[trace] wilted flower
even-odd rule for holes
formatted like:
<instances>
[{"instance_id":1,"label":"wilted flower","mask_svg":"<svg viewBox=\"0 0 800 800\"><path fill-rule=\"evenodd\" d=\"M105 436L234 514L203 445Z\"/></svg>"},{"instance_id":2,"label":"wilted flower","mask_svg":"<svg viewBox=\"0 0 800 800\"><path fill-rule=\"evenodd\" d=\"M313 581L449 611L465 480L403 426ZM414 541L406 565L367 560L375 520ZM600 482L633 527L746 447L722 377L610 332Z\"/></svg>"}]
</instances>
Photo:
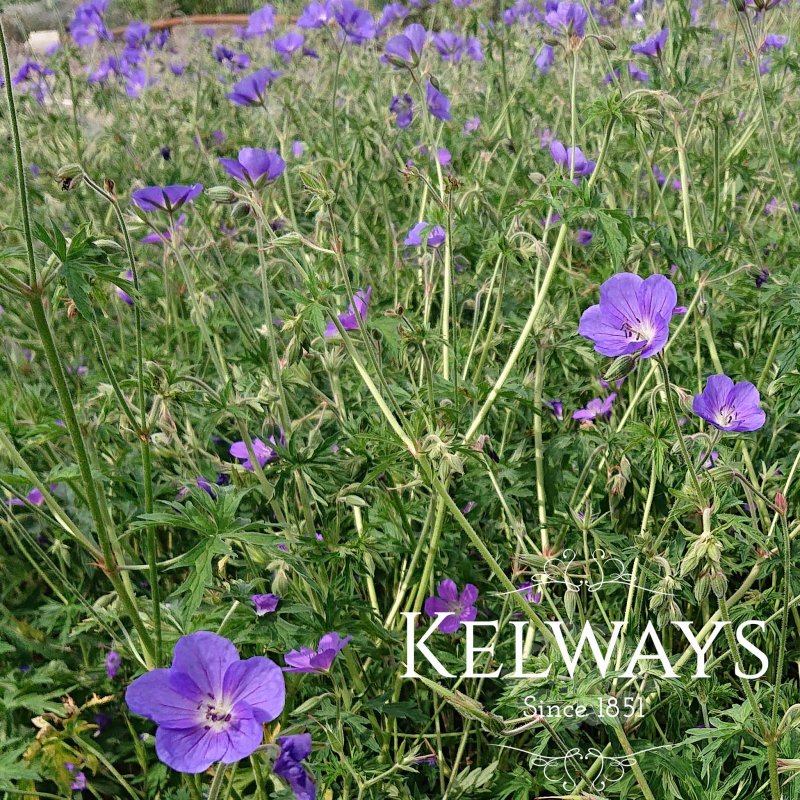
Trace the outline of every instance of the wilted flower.
<instances>
[{"instance_id":1,"label":"wilted flower","mask_svg":"<svg viewBox=\"0 0 800 800\"><path fill-rule=\"evenodd\" d=\"M365 321L367 316L368 308L371 297L372 287L370 286L366 291L360 289L354 293L354 304L351 303L345 313L338 315L339 322L345 330L357 330L359 327L358 320ZM324 333L324 337L332 337L338 334L338 330L335 324L330 320L326 326Z\"/></svg>"},{"instance_id":2,"label":"wilted flower","mask_svg":"<svg viewBox=\"0 0 800 800\"><path fill-rule=\"evenodd\" d=\"M256 615L261 616L266 614L275 612L280 602L281 598L271 593L265 594L255 594L251 596L251 600L254 606Z\"/></svg>"},{"instance_id":3,"label":"wilted flower","mask_svg":"<svg viewBox=\"0 0 800 800\"><path fill-rule=\"evenodd\" d=\"M65 762L64 765L68 772L70 772L73 777L69 788L74 791L83 791L87 785L87 780L85 774L81 771L79 771L76 765L70 762Z\"/></svg>"},{"instance_id":4,"label":"wilted flower","mask_svg":"<svg viewBox=\"0 0 800 800\"><path fill-rule=\"evenodd\" d=\"M652 275L646 279L631 273L620 273L609 278L600 288L600 303L589 308L582 315L578 330L580 335L594 342L596 352L611 357L636 354L643 359L659 354L666 343L669 335L669 324L678 299L674 285L663 275Z\"/></svg>"},{"instance_id":5,"label":"wilted flower","mask_svg":"<svg viewBox=\"0 0 800 800\"><path fill-rule=\"evenodd\" d=\"M330 632L321 637L318 647L314 650L305 646L298 650L293 650L283 656L287 665L283 670L287 672L322 673L329 671L337 654L352 640L351 636L342 637L336 632Z\"/></svg>"},{"instance_id":6,"label":"wilted flower","mask_svg":"<svg viewBox=\"0 0 800 800\"><path fill-rule=\"evenodd\" d=\"M131 196L132 202L144 212L155 211L164 211L172 213L178 210L186 203L191 201L199 195L203 189L202 184L196 183L192 185L149 186L134 191Z\"/></svg>"},{"instance_id":7,"label":"wilted flower","mask_svg":"<svg viewBox=\"0 0 800 800\"><path fill-rule=\"evenodd\" d=\"M639 43L632 45L631 50L634 53L651 57L659 57L664 49L669 33L669 28L664 28L657 33L651 36Z\"/></svg>"},{"instance_id":8,"label":"wilted flower","mask_svg":"<svg viewBox=\"0 0 800 800\"><path fill-rule=\"evenodd\" d=\"M579 229L576 234L575 239L576 243L581 246L588 246L592 242L593 236L592 231L584 229Z\"/></svg>"},{"instance_id":9,"label":"wilted flower","mask_svg":"<svg viewBox=\"0 0 800 800\"><path fill-rule=\"evenodd\" d=\"M424 611L430 618L435 618L437 614L445 612L451 614L439 625L438 630L443 633L455 633L462 622L475 620L477 616L477 610L474 605L478 597L478 590L474 585L467 583L460 594L455 582L450 579L444 579L437 586L437 594L426 599L424 605Z\"/></svg>"},{"instance_id":10,"label":"wilted flower","mask_svg":"<svg viewBox=\"0 0 800 800\"><path fill-rule=\"evenodd\" d=\"M517 591L528 603L539 604L542 598L542 593L538 586L536 586L529 581L521 583Z\"/></svg>"},{"instance_id":11,"label":"wilted flower","mask_svg":"<svg viewBox=\"0 0 800 800\"><path fill-rule=\"evenodd\" d=\"M265 464L278 458L278 453L261 440L257 438L252 441L252 448L258 464L263 468ZM250 460L246 445L244 441L237 441L232 444L229 450L230 455L237 459L244 459L242 466L247 470L253 471L253 466ZM279 429L279 444L284 447L286 443L283 429ZM275 440L274 434L267 440L273 445L277 444Z\"/></svg>"},{"instance_id":12,"label":"wilted flower","mask_svg":"<svg viewBox=\"0 0 800 800\"><path fill-rule=\"evenodd\" d=\"M432 82L428 81L426 93L426 104L429 111L434 117L444 121L449 121L451 118L449 98L437 89Z\"/></svg>"},{"instance_id":13,"label":"wilted flower","mask_svg":"<svg viewBox=\"0 0 800 800\"><path fill-rule=\"evenodd\" d=\"M233 85L232 91L226 95L234 104L242 106L263 104L267 89L282 73L265 66Z\"/></svg>"},{"instance_id":14,"label":"wilted flower","mask_svg":"<svg viewBox=\"0 0 800 800\"><path fill-rule=\"evenodd\" d=\"M115 290L117 297L129 306L134 306L134 301L130 295L123 289L116 285ZM129 281L133 281L133 272L129 270L124 273L125 280Z\"/></svg>"},{"instance_id":15,"label":"wilted flower","mask_svg":"<svg viewBox=\"0 0 800 800\"><path fill-rule=\"evenodd\" d=\"M285 169L285 162L277 151L246 147L240 150L237 159L225 158L219 158L220 163L229 175L241 183L257 189L265 183L273 181L282 175Z\"/></svg>"},{"instance_id":16,"label":"wilted flower","mask_svg":"<svg viewBox=\"0 0 800 800\"><path fill-rule=\"evenodd\" d=\"M297 734L297 735L278 737L277 742L280 747L280 752L273 766L273 773L288 783L295 795L296 800L315 800L316 788L312 777L301 762L309 756L311 752L312 742L310 734Z\"/></svg>"},{"instance_id":17,"label":"wilted flower","mask_svg":"<svg viewBox=\"0 0 800 800\"><path fill-rule=\"evenodd\" d=\"M751 432L759 429L765 424L766 414L760 407L760 396L758 390L752 383L745 381L737 383L724 374L716 374L709 377L701 394L694 396L692 407L693 412L718 429L727 432Z\"/></svg>"},{"instance_id":18,"label":"wilted flower","mask_svg":"<svg viewBox=\"0 0 800 800\"><path fill-rule=\"evenodd\" d=\"M263 740L263 724L272 721L282 712L285 700L285 683L280 669L271 659L256 656L242 661L233 642L211 632L201 631L179 639L175 647L171 668L153 670L137 678L126 690L126 701L131 711L156 723L158 727L155 738L156 752L160 760L176 771L190 773L204 772L214 762L233 763L252 754Z\"/></svg>"}]
</instances>

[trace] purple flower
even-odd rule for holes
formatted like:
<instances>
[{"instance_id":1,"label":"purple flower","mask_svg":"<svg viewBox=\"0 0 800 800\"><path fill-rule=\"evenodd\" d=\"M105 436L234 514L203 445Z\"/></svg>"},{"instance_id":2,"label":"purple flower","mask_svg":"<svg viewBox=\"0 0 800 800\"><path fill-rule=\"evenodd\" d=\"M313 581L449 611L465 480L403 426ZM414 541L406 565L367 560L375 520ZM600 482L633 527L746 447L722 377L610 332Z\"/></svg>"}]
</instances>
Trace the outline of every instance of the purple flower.
<instances>
[{"instance_id":1,"label":"purple flower","mask_svg":"<svg viewBox=\"0 0 800 800\"><path fill-rule=\"evenodd\" d=\"M225 158L219 158L220 163L228 174L241 183L252 187L257 188L268 182L272 182L283 174L286 165L282 157L274 150L269 151L257 148L245 147L240 150L237 159Z\"/></svg>"},{"instance_id":2,"label":"purple flower","mask_svg":"<svg viewBox=\"0 0 800 800\"><path fill-rule=\"evenodd\" d=\"M405 19L409 13L409 9L401 3L397 2L392 2L384 6L382 12L381 16L376 25L376 32L380 34L393 22Z\"/></svg>"},{"instance_id":3,"label":"purple flower","mask_svg":"<svg viewBox=\"0 0 800 800\"><path fill-rule=\"evenodd\" d=\"M475 37L467 37L466 42L466 55L472 60L476 62L483 62L484 58L481 42Z\"/></svg>"},{"instance_id":4,"label":"purple flower","mask_svg":"<svg viewBox=\"0 0 800 800\"><path fill-rule=\"evenodd\" d=\"M464 52L465 42L463 38L455 33L450 31L444 31L433 35L432 41L443 60L452 63L459 63Z\"/></svg>"},{"instance_id":5,"label":"purple flower","mask_svg":"<svg viewBox=\"0 0 800 800\"><path fill-rule=\"evenodd\" d=\"M534 60L535 67L543 74L547 74L554 63L554 48L549 45L544 45Z\"/></svg>"},{"instance_id":6,"label":"purple flower","mask_svg":"<svg viewBox=\"0 0 800 800\"><path fill-rule=\"evenodd\" d=\"M553 400L546 400L544 403L545 406L551 410L555 417L558 421L562 421L564 417L564 412L563 401L555 399Z\"/></svg>"},{"instance_id":7,"label":"purple flower","mask_svg":"<svg viewBox=\"0 0 800 800\"><path fill-rule=\"evenodd\" d=\"M480 117L476 116L465 121L463 128L463 133L467 135L477 130L481 123Z\"/></svg>"},{"instance_id":8,"label":"purple flower","mask_svg":"<svg viewBox=\"0 0 800 800\"><path fill-rule=\"evenodd\" d=\"M131 21L123 34L123 39L129 47L137 48L143 45L150 31L150 25L142 21Z\"/></svg>"},{"instance_id":9,"label":"purple flower","mask_svg":"<svg viewBox=\"0 0 800 800\"><path fill-rule=\"evenodd\" d=\"M305 37L299 31L289 31L283 36L275 39L273 43L274 50L288 63L291 59L292 55L304 45L305 41Z\"/></svg>"},{"instance_id":10,"label":"purple flower","mask_svg":"<svg viewBox=\"0 0 800 800\"><path fill-rule=\"evenodd\" d=\"M434 117L444 121L449 121L451 118L449 98L437 89L430 80L428 81L426 93L426 104L429 111Z\"/></svg>"},{"instance_id":11,"label":"purple flower","mask_svg":"<svg viewBox=\"0 0 800 800\"><path fill-rule=\"evenodd\" d=\"M275 612L280 602L281 598L273 594L270 593L266 594L255 594L251 596L251 600L254 606L256 615L261 616L266 614Z\"/></svg>"},{"instance_id":12,"label":"purple flower","mask_svg":"<svg viewBox=\"0 0 800 800\"><path fill-rule=\"evenodd\" d=\"M477 507L477 502L473 500L470 500L460 509L462 514L466 515L470 513Z\"/></svg>"},{"instance_id":13,"label":"purple flower","mask_svg":"<svg viewBox=\"0 0 800 800\"><path fill-rule=\"evenodd\" d=\"M579 147L571 147L568 149L558 140L552 140L550 144L550 153L555 163L566 171L572 171L576 179L582 177L591 175L597 163L587 159Z\"/></svg>"},{"instance_id":14,"label":"purple flower","mask_svg":"<svg viewBox=\"0 0 800 800\"><path fill-rule=\"evenodd\" d=\"M297 159L301 158L304 155L305 149L303 142L299 140L294 140L291 147L292 156Z\"/></svg>"},{"instance_id":15,"label":"purple flower","mask_svg":"<svg viewBox=\"0 0 800 800\"><path fill-rule=\"evenodd\" d=\"M108 40L112 38L104 22L103 17L108 4L108 0L90 0L76 7L72 20L69 25L69 30L74 42L80 47L87 47L101 40Z\"/></svg>"},{"instance_id":16,"label":"purple flower","mask_svg":"<svg viewBox=\"0 0 800 800\"><path fill-rule=\"evenodd\" d=\"M322 673L329 671L337 654L351 641L352 636L341 637L336 631L323 635L316 650L303 646L299 651L293 650L286 654L284 658L287 665L283 670L287 672Z\"/></svg>"},{"instance_id":17,"label":"purple flower","mask_svg":"<svg viewBox=\"0 0 800 800\"><path fill-rule=\"evenodd\" d=\"M275 21L275 15L273 6L268 4L250 14L248 18L248 24L244 34L246 38L254 38L263 36L274 29Z\"/></svg>"},{"instance_id":18,"label":"purple flower","mask_svg":"<svg viewBox=\"0 0 800 800\"><path fill-rule=\"evenodd\" d=\"M628 69L629 75L632 80L645 83L649 81L650 77L646 71L642 70L633 62L628 62Z\"/></svg>"},{"instance_id":19,"label":"purple flower","mask_svg":"<svg viewBox=\"0 0 800 800\"><path fill-rule=\"evenodd\" d=\"M297 21L298 27L307 29L316 28L321 28L328 24L333 18L332 2L329 0L323 0L323 2L310 2L302 11Z\"/></svg>"},{"instance_id":20,"label":"purple flower","mask_svg":"<svg viewBox=\"0 0 800 800\"><path fill-rule=\"evenodd\" d=\"M186 203L191 201L203 191L203 184L197 183L193 185L148 186L133 192L131 196L132 202L144 212L155 211L165 211L172 213L178 210Z\"/></svg>"},{"instance_id":21,"label":"purple flower","mask_svg":"<svg viewBox=\"0 0 800 800\"><path fill-rule=\"evenodd\" d=\"M576 234L575 239L576 243L580 246L588 246L592 242L593 236L592 231L584 229L579 229Z\"/></svg>"},{"instance_id":22,"label":"purple flower","mask_svg":"<svg viewBox=\"0 0 800 800\"><path fill-rule=\"evenodd\" d=\"M304 767L301 762L310 755L312 744L311 735L306 733L289 736L278 737L277 742L280 747L280 752L273 765L273 773L288 783L295 795L296 800L315 800L316 788L312 777Z\"/></svg>"},{"instance_id":23,"label":"purple flower","mask_svg":"<svg viewBox=\"0 0 800 800\"><path fill-rule=\"evenodd\" d=\"M108 678L113 680L117 674L122 660L121 655L112 649L106 656L105 661L105 668Z\"/></svg>"},{"instance_id":24,"label":"purple flower","mask_svg":"<svg viewBox=\"0 0 800 800\"><path fill-rule=\"evenodd\" d=\"M245 53L237 53L233 50L220 44L213 49L212 53L216 61L221 64L226 64L232 70L238 72L248 68L250 64L250 57Z\"/></svg>"},{"instance_id":25,"label":"purple flower","mask_svg":"<svg viewBox=\"0 0 800 800\"><path fill-rule=\"evenodd\" d=\"M351 0L340 0L334 7L334 16L345 36L346 40L354 44L360 44L376 37L375 21L369 11L358 6Z\"/></svg>"},{"instance_id":26,"label":"purple flower","mask_svg":"<svg viewBox=\"0 0 800 800\"><path fill-rule=\"evenodd\" d=\"M462 622L476 620L477 610L474 605L478 597L478 590L473 584L466 584L460 595L457 586L451 579L444 579L437 585L437 595L426 598L424 605L424 611L430 618L435 618L437 614L445 612L451 614L439 625L438 630L443 633L455 633Z\"/></svg>"},{"instance_id":27,"label":"purple flower","mask_svg":"<svg viewBox=\"0 0 800 800\"><path fill-rule=\"evenodd\" d=\"M252 441L252 448L259 466L264 467L266 463L270 462L278 458L278 453L272 448L267 445L260 439L257 438ZM242 466L244 469L252 471L254 466L250 460L246 445L244 441L237 441L232 444L229 450L230 455L237 459L244 459ZM285 436L282 428L279 433L279 442L281 446L285 446ZM274 433L268 440L271 444L276 445Z\"/></svg>"},{"instance_id":28,"label":"purple flower","mask_svg":"<svg viewBox=\"0 0 800 800\"><path fill-rule=\"evenodd\" d=\"M723 373L709 376L702 393L694 396L692 407L694 413L718 429L727 432L750 432L760 429L765 423L766 416L760 405L760 398L758 390L752 383L745 381L737 383Z\"/></svg>"},{"instance_id":29,"label":"purple flower","mask_svg":"<svg viewBox=\"0 0 800 800\"><path fill-rule=\"evenodd\" d=\"M528 603L539 604L542 598L542 593L538 586L534 586L529 580L520 584L517 591Z\"/></svg>"},{"instance_id":30,"label":"purple flower","mask_svg":"<svg viewBox=\"0 0 800 800\"><path fill-rule=\"evenodd\" d=\"M115 292L118 298L128 305L133 307L134 303L133 298L124 290L118 286L115 287ZM129 270L124 273L124 279L128 281L133 281L133 272Z\"/></svg>"},{"instance_id":31,"label":"purple flower","mask_svg":"<svg viewBox=\"0 0 800 800\"><path fill-rule=\"evenodd\" d=\"M154 244L164 244L164 240L171 241L174 231L183 226L187 220L187 214L181 214L172 225L162 232L153 231L140 239L141 243Z\"/></svg>"},{"instance_id":32,"label":"purple flower","mask_svg":"<svg viewBox=\"0 0 800 800\"><path fill-rule=\"evenodd\" d=\"M588 403L586 408L575 411L572 415L573 419L583 422L590 422L600 418L606 418L610 416L613 403L617 395L614 391L604 399L599 398L595 398Z\"/></svg>"},{"instance_id":33,"label":"purple flower","mask_svg":"<svg viewBox=\"0 0 800 800\"><path fill-rule=\"evenodd\" d=\"M245 106L262 104L266 95L266 90L282 73L265 66L234 84L232 91L226 95L235 105Z\"/></svg>"},{"instance_id":34,"label":"purple flower","mask_svg":"<svg viewBox=\"0 0 800 800\"><path fill-rule=\"evenodd\" d=\"M401 96L394 96L390 104L389 111L395 115L397 127L404 129L408 127L413 120L413 101L410 95L405 94Z\"/></svg>"},{"instance_id":35,"label":"purple flower","mask_svg":"<svg viewBox=\"0 0 800 800\"><path fill-rule=\"evenodd\" d=\"M545 16L545 22L554 30L565 33L570 36L574 35L583 38L585 34L585 24L587 20L587 14L583 6L578 3L568 2L549 3L550 9Z\"/></svg>"},{"instance_id":36,"label":"purple flower","mask_svg":"<svg viewBox=\"0 0 800 800\"><path fill-rule=\"evenodd\" d=\"M11 498L6 500L5 504L9 506L23 506L27 503L38 507L44 504L44 496L38 488L34 488L29 491L24 500L19 498ZM51 484L50 489L52 490L55 486L55 484Z\"/></svg>"},{"instance_id":37,"label":"purple flower","mask_svg":"<svg viewBox=\"0 0 800 800\"><path fill-rule=\"evenodd\" d=\"M180 638L175 647L172 665L166 669L156 669L137 678L126 690L126 701L131 712L151 720L158 725L155 740L157 754L160 760L177 772L202 773L216 760L229 765L252 754L262 742L264 724L279 716L285 703L285 683L279 667L270 659L257 657L241 660L232 642L211 632L202 631Z\"/></svg>"},{"instance_id":38,"label":"purple flower","mask_svg":"<svg viewBox=\"0 0 800 800\"><path fill-rule=\"evenodd\" d=\"M768 34L765 38L763 43L760 49L762 52L770 49L781 49L785 47L789 40L789 36L777 34Z\"/></svg>"},{"instance_id":39,"label":"purple flower","mask_svg":"<svg viewBox=\"0 0 800 800\"><path fill-rule=\"evenodd\" d=\"M355 306L351 303L345 313L338 315L339 322L345 330L355 330L359 329L358 318L365 322L371 297L372 287L370 286L366 291L360 289L354 293ZM332 321L328 321L323 335L327 338L337 335L338 329Z\"/></svg>"},{"instance_id":40,"label":"purple flower","mask_svg":"<svg viewBox=\"0 0 800 800\"><path fill-rule=\"evenodd\" d=\"M411 228L404 241L405 246L421 247L423 243L422 238L423 234L426 234L426 245L430 247L438 247L444 242L446 235L444 228L439 225L433 225L424 221L420 221Z\"/></svg>"},{"instance_id":41,"label":"purple flower","mask_svg":"<svg viewBox=\"0 0 800 800\"><path fill-rule=\"evenodd\" d=\"M658 33L651 36L641 42L632 45L631 50L634 53L651 57L660 57L666 43L669 33L669 28L663 28Z\"/></svg>"},{"instance_id":42,"label":"purple flower","mask_svg":"<svg viewBox=\"0 0 800 800\"><path fill-rule=\"evenodd\" d=\"M643 359L659 354L666 343L669 335L669 324L678 299L674 285L663 275L652 275L645 279L631 273L621 273L612 276L600 288L600 303L589 308L582 315L578 330L580 335L594 342L596 352L611 357L636 354Z\"/></svg>"},{"instance_id":43,"label":"purple flower","mask_svg":"<svg viewBox=\"0 0 800 800\"><path fill-rule=\"evenodd\" d=\"M64 765L68 772L69 772L73 775L73 779L70 785L71 790L76 791L81 791L85 789L87 785L87 780L85 774L81 771L76 771L77 769L76 765L70 762L65 762Z\"/></svg>"},{"instance_id":44,"label":"purple flower","mask_svg":"<svg viewBox=\"0 0 800 800\"><path fill-rule=\"evenodd\" d=\"M768 269L762 268L756 276L754 281L757 289L762 288L764 284L768 281L770 273Z\"/></svg>"},{"instance_id":45,"label":"purple flower","mask_svg":"<svg viewBox=\"0 0 800 800\"><path fill-rule=\"evenodd\" d=\"M412 67L418 63L428 34L421 24L412 24L407 26L403 33L392 37L387 43L385 49L385 57L388 62L399 67L405 66Z\"/></svg>"}]
</instances>

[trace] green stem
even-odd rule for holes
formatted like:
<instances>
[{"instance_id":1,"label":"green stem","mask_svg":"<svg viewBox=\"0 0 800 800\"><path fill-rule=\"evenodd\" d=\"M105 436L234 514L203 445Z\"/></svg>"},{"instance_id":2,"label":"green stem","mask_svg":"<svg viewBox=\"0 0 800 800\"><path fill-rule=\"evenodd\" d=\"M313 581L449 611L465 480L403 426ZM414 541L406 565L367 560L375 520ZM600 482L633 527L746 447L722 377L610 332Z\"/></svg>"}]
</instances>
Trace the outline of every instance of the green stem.
<instances>
[{"instance_id":1,"label":"green stem","mask_svg":"<svg viewBox=\"0 0 800 800\"><path fill-rule=\"evenodd\" d=\"M697 494L698 502L701 502L703 497L698 478L691 458L681 431L672 396L672 391L668 368L665 361L662 356L657 356L656 359L661 371L662 380L665 392L669 414L673 427L675 433L694 487Z\"/></svg>"},{"instance_id":2,"label":"green stem","mask_svg":"<svg viewBox=\"0 0 800 800\"><path fill-rule=\"evenodd\" d=\"M226 770L226 765L220 762L218 765L210 786L207 800L218 800L222 787Z\"/></svg>"}]
</instances>

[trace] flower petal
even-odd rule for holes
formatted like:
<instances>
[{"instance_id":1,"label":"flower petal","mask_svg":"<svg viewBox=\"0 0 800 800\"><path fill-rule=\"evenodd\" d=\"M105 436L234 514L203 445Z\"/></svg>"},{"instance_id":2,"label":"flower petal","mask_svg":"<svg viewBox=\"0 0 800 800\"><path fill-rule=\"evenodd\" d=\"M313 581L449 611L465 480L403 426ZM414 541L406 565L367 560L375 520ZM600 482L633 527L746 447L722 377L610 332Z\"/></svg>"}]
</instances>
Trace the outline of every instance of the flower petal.
<instances>
[{"instance_id":1,"label":"flower petal","mask_svg":"<svg viewBox=\"0 0 800 800\"><path fill-rule=\"evenodd\" d=\"M282 671L273 661L264 657L253 657L242 661L235 662L228 667L224 677L224 695L235 703L245 703L252 709L253 717L260 723L266 723L280 715L285 703L285 683Z\"/></svg>"},{"instance_id":2,"label":"flower petal","mask_svg":"<svg viewBox=\"0 0 800 800\"><path fill-rule=\"evenodd\" d=\"M131 712L173 729L182 729L191 728L197 724L198 718L197 706L202 699L202 692L193 684L179 679L175 680L175 676L172 670L163 668L153 670L140 676L129 685L126 691L125 700Z\"/></svg>"},{"instance_id":3,"label":"flower petal","mask_svg":"<svg viewBox=\"0 0 800 800\"><path fill-rule=\"evenodd\" d=\"M219 697L222 692L225 674L229 666L240 659L235 645L227 639L211 632L201 631L179 639L175 647L172 668L189 676L202 691L214 697Z\"/></svg>"}]
</instances>

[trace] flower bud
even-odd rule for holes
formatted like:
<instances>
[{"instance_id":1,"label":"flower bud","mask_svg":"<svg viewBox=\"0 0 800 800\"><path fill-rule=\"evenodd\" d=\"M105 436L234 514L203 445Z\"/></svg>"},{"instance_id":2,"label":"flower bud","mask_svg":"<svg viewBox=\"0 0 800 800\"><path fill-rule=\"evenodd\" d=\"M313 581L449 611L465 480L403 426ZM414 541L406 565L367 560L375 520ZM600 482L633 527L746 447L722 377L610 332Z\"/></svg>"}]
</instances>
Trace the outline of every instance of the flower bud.
<instances>
[{"instance_id":1,"label":"flower bud","mask_svg":"<svg viewBox=\"0 0 800 800\"><path fill-rule=\"evenodd\" d=\"M785 496L782 492L777 492L775 496L774 502L777 509L781 516L786 516L788 509L788 504L787 500Z\"/></svg>"},{"instance_id":2,"label":"flower bud","mask_svg":"<svg viewBox=\"0 0 800 800\"><path fill-rule=\"evenodd\" d=\"M205 189L205 194L214 202L222 204L231 204L235 202L236 198L235 192L230 187L224 186L216 186Z\"/></svg>"},{"instance_id":3,"label":"flower bud","mask_svg":"<svg viewBox=\"0 0 800 800\"><path fill-rule=\"evenodd\" d=\"M233 219L243 219L248 217L251 213L251 208L249 204L243 201L239 201L234 204L231 212Z\"/></svg>"},{"instance_id":4,"label":"flower bud","mask_svg":"<svg viewBox=\"0 0 800 800\"><path fill-rule=\"evenodd\" d=\"M635 368L638 362L636 357L629 355L623 355L613 360L604 374L604 380L610 383L625 377L631 373Z\"/></svg>"},{"instance_id":5,"label":"flower bud","mask_svg":"<svg viewBox=\"0 0 800 800\"><path fill-rule=\"evenodd\" d=\"M728 580L721 569L716 569L711 575L710 582L711 590L717 598L723 597L726 593Z\"/></svg>"},{"instance_id":6,"label":"flower bud","mask_svg":"<svg viewBox=\"0 0 800 800\"><path fill-rule=\"evenodd\" d=\"M617 49L616 43L609 37L604 35L599 35L595 37L599 46L603 49L609 51L613 51Z\"/></svg>"}]
</instances>

